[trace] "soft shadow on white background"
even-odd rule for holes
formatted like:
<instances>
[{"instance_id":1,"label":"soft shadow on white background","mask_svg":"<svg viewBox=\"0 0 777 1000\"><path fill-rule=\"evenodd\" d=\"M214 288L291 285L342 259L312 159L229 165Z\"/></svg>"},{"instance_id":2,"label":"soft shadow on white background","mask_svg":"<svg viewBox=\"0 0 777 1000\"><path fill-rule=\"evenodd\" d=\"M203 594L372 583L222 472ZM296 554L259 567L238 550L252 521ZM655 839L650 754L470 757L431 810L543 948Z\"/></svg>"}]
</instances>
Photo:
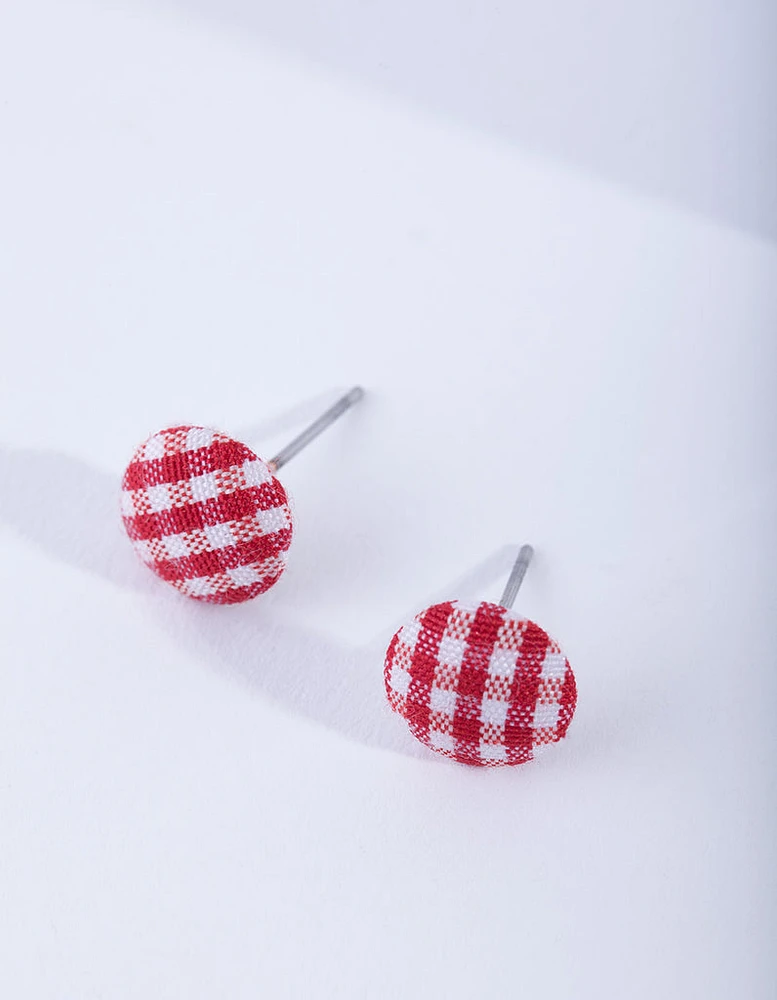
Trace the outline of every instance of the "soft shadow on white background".
<instances>
[{"instance_id":1,"label":"soft shadow on white background","mask_svg":"<svg viewBox=\"0 0 777 1000\"><path fill-rule=\"evenodd\" d=\"M489 132L526 149L533 149L634 191L657 197L722 223L773 239L777 238L777 79L774 58L777 6L767 0L747 0L733 5L722 0L672 0L624 4L619 0L555 0L545 3L466 4L435 0L335 0L324 5L313 0L290 0L281 4L257 0L171 0L181 9L194 11L233 30L269 39L310 63L317 63L368 88L427 109L439 117Z\"/></svg>"}]
</instances>

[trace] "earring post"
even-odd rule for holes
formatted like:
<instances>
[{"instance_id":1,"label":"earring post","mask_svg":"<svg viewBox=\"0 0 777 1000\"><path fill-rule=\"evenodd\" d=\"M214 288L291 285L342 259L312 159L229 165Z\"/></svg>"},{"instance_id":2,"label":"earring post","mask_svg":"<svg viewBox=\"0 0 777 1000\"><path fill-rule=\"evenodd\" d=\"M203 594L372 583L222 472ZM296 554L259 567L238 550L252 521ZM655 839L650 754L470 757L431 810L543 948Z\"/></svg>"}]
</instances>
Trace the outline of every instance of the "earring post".
<instances>
[{"instance_id":1,"label":"earring post","mask_svg":"<svg viewBox=\"0 0 777 1000\"><path fill-rule=\"evenodd\" d=\"M511 609L513 605L535 551L531 545L526 544L521 547L507 582L499 604L507 609Z\"/></svg>"},{"instance_id":2,"label":"earring post","mask_svg":"<svg viewBox=\"0 0 777 1000\"><path fill-rule=\"evenodd\" d=\"M268 463L272 471L276 471L286 464L344 413L356 403L363 398L364 394L363 388L356 386L336 402L299 435L295 438L273 458Z\"/></svg>"}]
</instances>

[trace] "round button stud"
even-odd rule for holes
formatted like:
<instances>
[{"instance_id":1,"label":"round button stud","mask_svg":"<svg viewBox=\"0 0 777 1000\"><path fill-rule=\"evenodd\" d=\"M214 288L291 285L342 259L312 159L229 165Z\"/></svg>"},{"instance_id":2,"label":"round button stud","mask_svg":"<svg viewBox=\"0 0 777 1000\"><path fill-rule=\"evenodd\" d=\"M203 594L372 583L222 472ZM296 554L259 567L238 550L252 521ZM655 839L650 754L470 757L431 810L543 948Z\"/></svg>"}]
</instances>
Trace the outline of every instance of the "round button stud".
<instances>
[{"instance_id":1,"label":"round button stud","mask_svg":"<svg viewBox=\"0 0 777 1000\"><path fill-rule=\"evenodd\" d=\"M292 521L286 492L270 467L245 445L213 429L186 425L165 429L152 436L137 449L123 477L121 503L123 522L135 550L146 565L185 596L217 604L239 603L267 591L281 576L292 535Z\"/></svg>"},{"instance_id":2,"label":"round button stud","mask_svg":"<svg viewBox=\"0 0 777 1000\"><path fill-rule=\"evenodd\" d=\"M397 631L388 647L384 673L387 696L393 710L404 718L414 736L431 749L461 763L479 766L517 765L530 761L543 748L565 736L576 706L576 686L573 673L558 644L540 627L501 606L486 602L471 604L453 601L434 605Z\"/></svg>"}]
</instances>

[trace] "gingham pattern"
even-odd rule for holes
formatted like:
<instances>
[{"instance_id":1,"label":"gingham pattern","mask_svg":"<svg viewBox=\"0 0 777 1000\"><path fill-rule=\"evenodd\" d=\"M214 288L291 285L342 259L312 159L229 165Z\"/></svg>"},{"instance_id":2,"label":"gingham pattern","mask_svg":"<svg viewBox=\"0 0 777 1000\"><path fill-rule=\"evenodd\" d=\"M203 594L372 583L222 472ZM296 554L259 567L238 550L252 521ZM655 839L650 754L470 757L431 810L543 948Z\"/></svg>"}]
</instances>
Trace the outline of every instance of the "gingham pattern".
<instances>
[{"instance_id":1,"label":"gingham pattern","mask_svg":"<svg viewBox=\"0 0 777 1000\"><path fill-rule=\"evenodd\" d=\"M125 473L122 486L121 507L125 527L138 555L154 572L186 596L216 604L236 603L258 596L274 584L283 571L292 533L292 519L285 490L267 465L245 445L212 429L187 425L162 430L138 447Z\"/></svg>"},{"instance_id":2,"label":"gingham pattern","mask_svg":"<svg viewBox=\"0 0 777 1000\"><path fill-rule=\"evenodd\" d=\"M388 699L393 709L406 719L412 733L430 748L461 763L483 766L515 765L530 761L543 747L564 737L576 706L576 687L573 673L558 644L533 622L520 618L499 605L483 602L472 605L454 601L433 605L395 633L387 652L384 677Z\"/></svg>"}]
</instances>

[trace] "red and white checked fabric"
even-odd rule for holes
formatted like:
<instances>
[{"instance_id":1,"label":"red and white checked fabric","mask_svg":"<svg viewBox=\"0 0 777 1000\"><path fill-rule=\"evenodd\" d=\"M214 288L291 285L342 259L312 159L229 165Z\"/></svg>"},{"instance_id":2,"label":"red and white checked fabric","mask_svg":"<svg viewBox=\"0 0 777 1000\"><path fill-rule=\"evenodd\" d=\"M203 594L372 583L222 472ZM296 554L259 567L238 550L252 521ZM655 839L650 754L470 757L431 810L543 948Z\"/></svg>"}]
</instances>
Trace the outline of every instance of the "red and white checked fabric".
<instances>
[{"instance_id":1,"label":"red and white checked fabric","mask_svg":"<svg viewBox=\"0 0 777 1000\"><path fill-rule=\"evenodd\" d=\"M185 595L208 603L227 604L243 602L266 591L281 577L292 535L292 521L286 491L267 465L247 446L213 429L186 425L160 431L138 447L123 477L121 503L123 522L137 554L155 573Z\"/></svg>"},{"instance_id":2,"label":"red and white checked fabric","mask_svg":"<svg viewBox=\"0 0 777 1000\"><path fill-rule=\"evenodd\" d=\"M387 651L384 674L387 696L392 708L406 720L413 735L428 747L461 763L482 766L514 765L530 761L543 747L564 738L576 707L576 686L573 673L558 644L533 622L520 618L504 607L486 602L471 604L454 601L433 605L400 629L393 637Z\"/></svg>"}]
</instances>

